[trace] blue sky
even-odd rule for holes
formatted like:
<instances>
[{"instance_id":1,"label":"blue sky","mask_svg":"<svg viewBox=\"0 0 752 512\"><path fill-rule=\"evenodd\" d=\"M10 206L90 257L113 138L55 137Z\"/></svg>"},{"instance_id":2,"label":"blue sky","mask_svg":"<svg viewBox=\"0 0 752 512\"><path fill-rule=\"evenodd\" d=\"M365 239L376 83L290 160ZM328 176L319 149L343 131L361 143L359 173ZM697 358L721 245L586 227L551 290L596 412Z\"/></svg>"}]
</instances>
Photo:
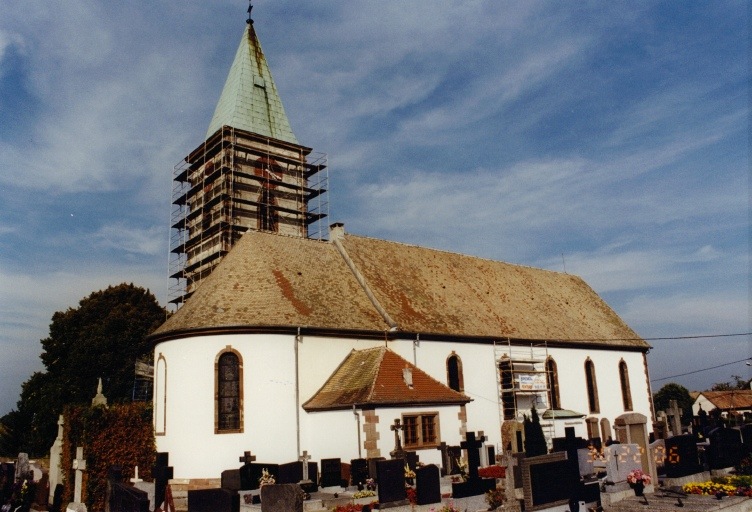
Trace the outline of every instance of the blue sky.
<instances>
[{"instance_id":1,"label":"blue sky","mask_svg":"<svg viewBox=\"0 0 752 512\"><path fill-rule=\"evenodd\" d=\"M648 338L752 332L750 292L749 9L744 1L691 2L459 1L256 0L254 10L257 30L293 129L300 142L328 155L330 167L330 221L342 221L351 232L581 275L641 336ZM148 287L166 304L169 210L172 167L202 141L245 24L246 2L239 0L170 2L135 0L129 2L5 0L0 25L0 415L14 407L23 381L42 366L38 358L53 312L71 307L90 292L125 281ZM750 378L750 367L735 362L752 356L752 337L734 337L652 341L649 363L655 389L672 380L692 389L704 389L735 374ZM669 380L657 379L720 365L724 366Z\"/></svg>"}]
</instances>

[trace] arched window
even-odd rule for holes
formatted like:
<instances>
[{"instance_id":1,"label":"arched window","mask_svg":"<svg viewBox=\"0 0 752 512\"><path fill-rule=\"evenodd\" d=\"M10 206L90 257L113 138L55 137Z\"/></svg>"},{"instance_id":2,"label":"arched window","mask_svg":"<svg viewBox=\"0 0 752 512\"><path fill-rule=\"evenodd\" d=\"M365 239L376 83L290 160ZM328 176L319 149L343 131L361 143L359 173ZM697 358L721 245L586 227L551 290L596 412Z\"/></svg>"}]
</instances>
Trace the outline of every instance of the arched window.
<instances>
[{"instance_id":1,"label":"arched window","mask_svg":"<svg viewBox=\"0 0 752 512\"><path fill-rule=\"evenodd\" d=\"M546 374L548 387L549 403L549 409L561 409L559 390L557 365L552 357L548 357L546 361Z\"/></svg>"},{"instance_id":2,"label":"arched window","mask_svg":"<svg viewBox=\"0 0 752 512\"><path fill-rule=\"evenodd\" d=\"M215 433L231 433L243 431L242 403L243 399L242 393L243 371L241 358L239 353L228 346L225 350L218 355L215 364Z\"/></svg>"},{"instance_id":3,"label":"arched window","mask_svg":"<svg viewBox=\"0 0 752 512\"><path fill-rule=\"evenodd\" d=\"M458 355L453 351L446 361L447 381L447 386L456 391L463 391L464 387L464 383L462 367L462 362Z\"/></svg>"},{"instance_id":4,"label":"arched window","mask_svg":"<svg viewBox=\"0 0 752 512\"><path fill-rule=\"evenodd\" d=\"M631 411L633 408L632 404L631 391L630 387L629 380L628 370L626 362L622 359L619 363L619 373L621 388L622 395L623 405L625 411Z\"/></svg>"},{"instance_id":5,"label":"arched window","mask_svg":"<svg viewBox=\"0 0 752 512\"><path fill-rule=\"evenodd\" d=\"M499 364L499 368L502 392L501 392L503 415L504 419L507 420L515 419L516 414L515 395L512 370L512 364L509 358L502 358Z\"/></svg>"},{"instance_id":6,"label":"arched window","mask_svg":"<svg viewBox=\"0 0 752 512\"><path fill-rule=\"evenodd\" d=\"M164 435L166 431L166 358L160 353L156 363L154 382L154 422L156 435Z\"/></svg>"},{"instance_id":7,"label":"arched window","mask_svg":"<svg viewBox=\"0 0 752 512\"><path fill-rule=\"evenodd\" d=\"M591 359L589 357L585 363L585 371L589 408L591 413L599 413L599 404L595 371L594 365Z\"/></svg>"}]
</instances>

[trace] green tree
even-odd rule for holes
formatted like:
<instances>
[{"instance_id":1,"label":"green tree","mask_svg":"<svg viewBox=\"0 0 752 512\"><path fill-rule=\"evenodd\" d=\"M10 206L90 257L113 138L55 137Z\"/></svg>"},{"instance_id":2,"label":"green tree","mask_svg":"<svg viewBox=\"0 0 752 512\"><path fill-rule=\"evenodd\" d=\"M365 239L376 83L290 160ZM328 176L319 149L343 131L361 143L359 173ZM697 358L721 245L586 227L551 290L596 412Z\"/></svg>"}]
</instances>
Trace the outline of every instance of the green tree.
<instances>
[{"instance_id":1,"label":"green tree","mask_svg":"<svg viewBox=\"0 0 752 512\"><path fill-rule=\"evenodd\" d=\"M682 408L682 424L686 425L691 423L692 415L692 406L694 402L686 388L676 383L668 383L661 388L658 392L653 395L654 404L656 411L668 410L670 405L670 400L676 400L679 408Z\"/></svg>"},{"instance_id":2,"label":"green tree","mask_svg":"<svg viewBox=\"0 0 752 512\"><path fill-rule=\"evenodd\" d=\"M716 383L711 387L711 391L721 391L744 390L749 389L748 381L745 381L741 376L737 375L732 376L733 381L729 382L724 382Z\"/></svg>"},{"instance_id":3,"label":"green tree","mask_svg":"<svg viewBox=\"0 0 752 512\"><path fill-rule=\"evenodd\" d=\"M23 450L34 456L44 456L57 435L57 420L65 405L90 402L96 391L98 379L102 377L105 395L111 403L129 401L132 396L134 381L134 368L136 360L152 360L152 350L146 337L166 319L166 310L160 306L152 293L140 287L123 283L91 294L80 301L78 307L54 313L48 337L41 341L44 352L40 355L46 371L33 374L22 386L21 396L16 410L0 419L12 434L4 436L5 441L0 444L9 456ZM6 417L13 425L6 424Z\"/></svg>"},{"instance_id":4,"label":"green tree","mask_svg":"<svg viewBox=\"0 0 752 512\"><path fill-rule=\"evenodd\" d=\"M525 446L526 456L531 457L533 456L544 455L548 452L546 441L537 411L534 406L531 409L531 418L529 421L526 415L524 418Z\"/></svg>"}]
</instances>

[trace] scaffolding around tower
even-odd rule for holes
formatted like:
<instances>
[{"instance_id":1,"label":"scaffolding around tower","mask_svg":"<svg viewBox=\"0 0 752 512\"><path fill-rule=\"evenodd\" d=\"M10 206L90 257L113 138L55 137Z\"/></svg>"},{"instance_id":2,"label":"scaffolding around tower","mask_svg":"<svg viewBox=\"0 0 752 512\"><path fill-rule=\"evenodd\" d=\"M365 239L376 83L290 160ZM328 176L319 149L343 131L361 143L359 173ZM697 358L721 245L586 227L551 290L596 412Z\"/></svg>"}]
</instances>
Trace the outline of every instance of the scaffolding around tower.
<instances>
[{"instance_id":1,"label":"scaffolding around tower","mask_svg":"<svg viewBox=\"0 0 752 512\"><path fill-rule=\"evenodd\" d=\"M327 232L323 221L328 215L328 175L326 155L312 152L309 148L224 125L174 168L171 219L169 270L170 278L169 301L179 307L248 229L323 240Z\"/></svg>"}]
</instances>

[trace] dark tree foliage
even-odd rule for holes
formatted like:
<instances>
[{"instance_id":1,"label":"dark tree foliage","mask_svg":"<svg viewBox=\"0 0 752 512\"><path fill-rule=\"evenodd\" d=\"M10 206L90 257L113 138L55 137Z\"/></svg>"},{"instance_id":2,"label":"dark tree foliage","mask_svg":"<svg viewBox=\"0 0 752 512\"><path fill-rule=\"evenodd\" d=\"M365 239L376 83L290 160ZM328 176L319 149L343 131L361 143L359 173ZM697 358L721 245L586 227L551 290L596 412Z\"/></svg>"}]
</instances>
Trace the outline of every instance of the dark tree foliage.
<instances>
[{"instance_id":1,"label":"dark tree foliage","mask_svg":"<svg viewBox=\"0 0 752 512\"><path fill-rule=\"evenodd\" d=\"M654 404L656 411L668 410L670 405L670 400L676 400L679 408L682 408L682 424L686 425L691 423L692 415L692 409L693 401L687 389L679 384L674 383L670 383L665 385L657 392L653 396Z\"/></svg>"},{"instance_id":2,"label":"dark tree foliage","mask_svg":"<svg viewBox=\"0 0 752 512\"><path fill-rule=\"evenodd\" d=\"M166 319L166 310L160 306L152 293L140 287L123 283L91 294L80 301L78 307L53 313L49 337L42 340L43 352L40 357L47 371L34 373L23 385L17 409L0 419L10 432L0 442L5 455L15 455L20 451L25 451L36 457L46 455L57 434L57 419L66 404L89 403L96 392L98 379L102 377L104 393L110 403L123 402L131 399L134 382L134 366L137 359L151 361L152 357L151 347L146 337Z\"/></svg>"},{"instance_id":3,"label":"dark tree foliage","mask_svg":"<svg viewBox=\"0 0 752 512\"><path fill-rule=\"evenodd\" d=\"M716 383L711 387L711 391L721 391L744 390L749 389L749 382L745 380L739 375L733 375L732 378L735 379L731 382L722 382Z\"/></svg>"},{"instance_id":4,"label":"dark tree foliage","mask_svg":"<svg viewBox=\"0 0 752 512\"><path fill-rule=\"evenodd\" d=\"M526 456L531 457L533 456L544 455L548 452L546 441L537 411L534 406L531 409L531 419L528 420L527 416L524 417L523 427L525 432L525 448Z\"/></svg>"}]
</instances>

